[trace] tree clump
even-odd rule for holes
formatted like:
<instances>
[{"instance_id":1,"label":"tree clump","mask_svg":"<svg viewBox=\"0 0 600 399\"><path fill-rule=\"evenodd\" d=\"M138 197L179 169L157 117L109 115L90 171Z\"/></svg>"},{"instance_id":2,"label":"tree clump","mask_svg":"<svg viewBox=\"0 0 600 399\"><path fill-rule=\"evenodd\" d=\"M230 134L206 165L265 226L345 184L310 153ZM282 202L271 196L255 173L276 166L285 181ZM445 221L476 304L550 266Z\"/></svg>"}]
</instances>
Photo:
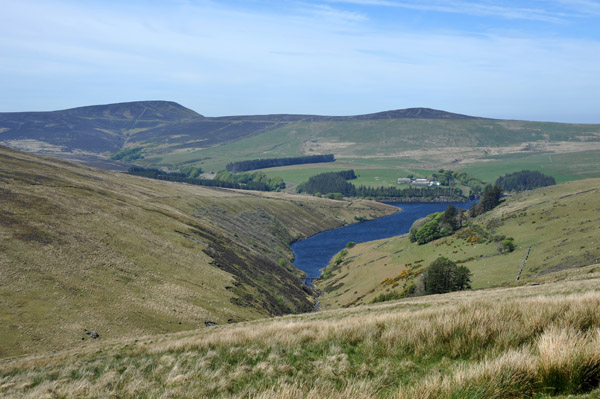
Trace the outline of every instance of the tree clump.
<instances>
[{"instance_id":1,"label":"tree clump","mask_svg":"<svg viewBox=\"0 0 600 399\"><path fill-rule=\"evenodd\" d=\"M471 288L471 280L472 272L465 266L459 266L450 259L443 257L439 257L430 264L421 275L420 285L417 289L417 294L427 295L448 293L449 292L463 290Z\"/></svg>"},{"instance_id":2,"label":"tree clump","mask_svg":"<svg viewBox=\"0 0 600 399\"><path fill-rule=\"evenodd\" d=\"M502 188L497 185L491 187L487 187L483 193L480 200L471 207L469 211L471 217L474 217L480 215L493 209L498 205L499 205L502 193Z\"/></svg>"},{"instance_id":3,"label":"tree clump","mask_svg":"<svg viewBox=\"0 0 600 399\"><path fill-rule=\"evenodd\" d=\"M286 188L286 186L282 178L278 176L270 178L263 172L239 173L235 174L225 171L220 171L215 176L215 180L239 184L247 187L251 189L255 189L261 191L279 191Z\"/></svg>"},{"instance_id":4,"label":"tree clump","mask_svg":"<svg viewBox=\"0 0 600 399\"><path fill-rule=\"evenodd\" d=\"M114 154L109 158L115 160L121 160L125 162L132 162L136 160L144 158L142 154L143 147L134 147L136 148L125 149Z\"/></svg>"},{"instance_id":5,"label":"tree clump","mask_svg":"<svg viewBox=\"0 0 600 399\"><path fill-rule=\"evenodd\" d=\"M271 179L262 173L257 173L252 176L230 178L229 177L239 175L232 175L227 172L230 176L218 175L213 179L192 178L188 177L188 173L196 173L197 171L193 170L174 172L168 172L154 168L145 168L137 166L133 166L128 169L128 174L155 179L176 182L180 182L195 185L249 190L266 191L278 191L283 188L285 188L285 184L281 178L277 177Z\"/></svg>"},{"instance_id":6,"label":"tree clump","mask_svg":"<svg viewBox=\"0 0 600 399\"><path fill-rule=\"evenodd\" d=\"M554 177L545 175L538 171L523 170L521 171L507 174L498 178L495 183L499 187L506 191L517 192L554 185L556 184Z\"/></svg>"},{"instance_id":7,"label":"tree clump","mask_svg":"<svg viewBox=\"0 0 600 399\"><path fill-rule=\"evenodd\" d=\"M454 205L449 205L445 211L431 214L414 222L409 232L409 238L411 242L416 242L420 245L427 243L436 239L450 235L462 227L466 219L465 210L458 210Z\"/></svg>"},{"instance_id":8,"label":"tree clump","mask_svg":"<svg viewBox=\"0 0 600 399\"><path fill-rule=\"evenodd\" d=\"M347 170L345 171L323 173L310 177L308 181L300 184L297 188L297 192L301 193L304 192L315 195L319 193L331 194L338 193L342 196L355 196L355 187L346 181L357 178L353 170Z\"/></svg>"}]
</instances>

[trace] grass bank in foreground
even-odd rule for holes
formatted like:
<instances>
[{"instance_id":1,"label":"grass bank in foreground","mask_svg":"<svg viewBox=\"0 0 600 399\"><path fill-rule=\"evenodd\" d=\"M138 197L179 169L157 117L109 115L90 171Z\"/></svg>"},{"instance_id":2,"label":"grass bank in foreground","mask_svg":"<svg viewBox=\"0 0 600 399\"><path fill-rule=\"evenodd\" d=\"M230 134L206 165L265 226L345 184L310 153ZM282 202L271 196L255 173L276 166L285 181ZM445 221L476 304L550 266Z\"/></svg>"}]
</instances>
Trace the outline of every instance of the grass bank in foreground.
<instances>
[{"instance_id":1,"label":"grass bank in foreground","mask_svg":"<svg viewBox=\"0 0 600 399\"><path fill-rule=\"evenodd\" d=\"M446 294L354 308L270 319L173 334L101 343L89 348L4 361L0 362L0 393L6 398L83 397L158 398L174 397L312 398L546 398L572 394L576 398L598 397L600 374L600 267L596 265L574 271L551 274L537 279L535 285Z\"/></svg>"}]
</instances>

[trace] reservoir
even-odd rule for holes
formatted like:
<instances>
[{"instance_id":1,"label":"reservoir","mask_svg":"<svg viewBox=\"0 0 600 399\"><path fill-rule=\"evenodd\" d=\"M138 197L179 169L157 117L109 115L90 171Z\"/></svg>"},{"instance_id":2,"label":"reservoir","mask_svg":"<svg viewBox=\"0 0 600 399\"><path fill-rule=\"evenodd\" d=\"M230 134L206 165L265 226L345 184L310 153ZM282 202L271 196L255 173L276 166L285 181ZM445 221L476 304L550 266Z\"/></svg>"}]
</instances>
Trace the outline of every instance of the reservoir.
<instances>
[{"instance_id":1,"label":"reservoir","mask_svg":"<svg viewBox=\"0 0 600 399\"><path fill-rule=\"evenodd\" d=\"M294 265L299 269L307 273L307 277L319 277L321 271L335 254L345 248L348 241L357 243L376 240L408 233L414 221L431 213L444 211L450 203L389 203L402 208L401 212L386 217L342 227L320 233L301 241L296 242L291 245L295 258ZM451 204L460 209L469 209L475 201Z\"/></svg>"}]
</instances>

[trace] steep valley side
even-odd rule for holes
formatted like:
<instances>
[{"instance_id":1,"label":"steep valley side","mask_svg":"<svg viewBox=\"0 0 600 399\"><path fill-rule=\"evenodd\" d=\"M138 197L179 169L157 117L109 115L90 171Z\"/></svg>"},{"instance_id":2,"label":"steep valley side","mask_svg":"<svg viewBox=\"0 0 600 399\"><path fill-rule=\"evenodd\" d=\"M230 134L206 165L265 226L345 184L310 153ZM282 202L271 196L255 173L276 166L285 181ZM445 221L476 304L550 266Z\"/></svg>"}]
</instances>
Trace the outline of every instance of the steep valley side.
<instances>
[{"instance_id":1,"label":"steep valley side","mask_svg":"<svg viewBox=\"0 0 600 399\"><path fill-rule=\"evenodd\" d=\"M355 216L379 217L395 212L394 208L368 201L336 201L278 193L262 193L208 188L153 180L104 171L0 147L0 338L0 357L89 345L90 338L83 333L85 329L97 331L101 340L194 329L211 322L221 324L311 310L313 305L312 293L300 282L298 270L292 266L289 245L292 241L352 222Z\"/></svg>"}]
</instances>

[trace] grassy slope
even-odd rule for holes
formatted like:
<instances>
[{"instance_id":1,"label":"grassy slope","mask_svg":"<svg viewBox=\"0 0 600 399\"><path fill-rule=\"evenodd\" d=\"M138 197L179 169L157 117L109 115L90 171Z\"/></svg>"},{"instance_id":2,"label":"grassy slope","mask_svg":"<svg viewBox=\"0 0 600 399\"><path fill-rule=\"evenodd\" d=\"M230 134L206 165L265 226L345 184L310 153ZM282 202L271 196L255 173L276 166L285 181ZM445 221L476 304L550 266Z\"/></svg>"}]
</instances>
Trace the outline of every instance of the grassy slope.
<instances>
[{"instance_id":1,"label":"grassy slope","mask_svg":"<svg viewBox=\"0 0 600 399\"><path fill-rule=\"evenodd\" d=\"M600 363L600 265L539 277L537 284L409 299L396 302L243 323L172 334L95 343L87 348L75 348L65 352L0 361L0 393L6 398L82 397L159 398L167 397L338 398L411 398L434 399L565 397L582 399L599 397Z\"/></svg>"},{"instance_id":2,"label":"grassy slope","mask_svg":"<svg viewBox=\"0 0 600 399\"><path fill-rule=\"evenodd\" d=\"M491 182L495 181L500 174L505 174L522 170L537 170L545 174L555 177L556 181L560 183L568 181L590 178L600 177L600 151L596 150L590 151L583 151L564 153L534 153L530 154L519 153L493 157L486 157L479 162L470 165L466 165L460 169L485 181Z\"/></svg>"},{"instance_id":3,"label":"grassy slope","mask_svg":"<svg viewBox=\"0 0 600 399\"><path fill-rule=\"evenodd\" d=\"M97 331L104 337L118 337L197 328L209 320L222 323L312 309L312 298L297 277L299 272L291 264L290 241L353 221L357 214L383 215L395 211L376 203L332 201L273 193L240 192L158 181L103 171L0 148L0 357L84 345L81 339L84 328Z\"/></svg>"},{"instance_id":4,"label":"grassy slope","mask_svg":"<svg viewBox=\"0 0 600 399\"><path fill-rule=\"evenodd\" d=\"M346 162L359 162L358 169L370 169L373 163L378 164L382 170L408 169L437 169L441 167L457 169L485 164L494 169L492 180L504 172L507 165L496 161L495 157L513 154L513 166L521 162L529 165L536 160L529 159L543 152L551 154L579 152L600 149L600 127L596 125L585 125L477 119L473 120L386 119L354 121L298 122L255 136L212 148L160 155L146 161L166 165L172 165L197 161L204 169L220 170L232 159L244 159L293 156L317 153L332 153ZM562 181L562 175L570 181L583 167L578 167L557 177ZM567 161L554 160L553 174L562 170L561 165L567 165ZM590 174L574 178L598 177L594 171L599 168L585 168ZM598 166L598 159L592 159L592 166ZM404 170L399 177L403 177L408 173ZM378 183L373 178L368 183Z\"/></svg>"},{"instance_id":5,"label":"grassy slope","mask_svg":"<svg viewBox=\"0 0 600 399\"><path fill-rule=\"evenodd\" d=\"M520 194L507 199L501 206L477 219L475 223L495 235L504 235L514 238L517 248L513 253L501 254L497 251L497 243L493 242L471 244L456 235L440 239L425 245L410 243L407 237L397 237L360 244L349 250L344 262L337 266L330 265L330 276L316 285L325 292L320 304L326 308L345 306L354 303L367 303L379 294L402 290L406 280L401 279L396 287L382 282L387 278L392 279L416 264L426 266L439 256L444 256L456 261L462 261L473 273L473 288L479 288L493 286L514 281L527 248L531 246L531 252L523 271L522 279L545 272L588 265L600 261L600 220L598 212L600 208L600 179L587 179L563 184Z\"/></svg>"}]
</instances>

